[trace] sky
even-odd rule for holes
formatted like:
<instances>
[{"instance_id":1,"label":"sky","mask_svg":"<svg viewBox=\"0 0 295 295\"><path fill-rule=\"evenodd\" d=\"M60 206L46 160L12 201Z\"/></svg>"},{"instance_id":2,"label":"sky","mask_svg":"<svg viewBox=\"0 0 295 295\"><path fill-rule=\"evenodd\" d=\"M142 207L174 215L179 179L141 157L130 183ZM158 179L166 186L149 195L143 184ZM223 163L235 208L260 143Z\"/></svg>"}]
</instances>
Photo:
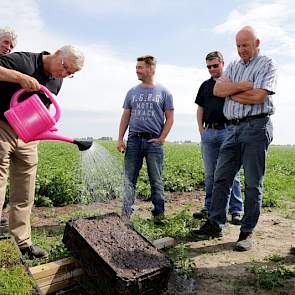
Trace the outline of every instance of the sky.
<instances>
[{"instance_id":1,"label":"sky","mask_svg":"<svg viewBox=\"0 0 295 295\"><path fill-rule=\"evenodd\" d=\"M70 137L98 137L109 136L117 139L123 101L128 90L139 83L135 72L136 58L144 54L151 54L158 58L156 81L167 87L173 95L175 111L175 121L167 141L189 141L200 142L196 119L196 106L194 102L200 84L209 77L205 64L205 57L208 52L218 50L223 53L226 65L237 56L235 44L235 33L245 25L252 25L256 31L261 42L260 52L273 58L278 67L279 78L276 93L273 97L276 111L272 117L274 128L274 137L273 144L295 144L294 122L290 117L295 114L295 2L291 0L269 1L246 1L234 0L230 1L160 0L143 1L139 0L16 0L2 2L0 13L0 26L11 26L17 31L18 41L15 51L39 52L46 50L53 52L65 44L74 44L81 48L85 55L85 67L71 79L66 78L57 99L62 110L62 116L58 124L60 134Z\"/></svg>"}]
</instances>

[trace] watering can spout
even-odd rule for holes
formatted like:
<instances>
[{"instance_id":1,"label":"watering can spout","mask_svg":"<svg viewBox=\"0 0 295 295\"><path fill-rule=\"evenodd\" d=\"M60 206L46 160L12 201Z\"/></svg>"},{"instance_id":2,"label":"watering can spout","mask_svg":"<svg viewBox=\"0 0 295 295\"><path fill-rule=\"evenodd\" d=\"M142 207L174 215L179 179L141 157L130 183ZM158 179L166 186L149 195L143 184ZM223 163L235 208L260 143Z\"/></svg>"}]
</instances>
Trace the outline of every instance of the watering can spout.
<instances>
[{"instance_id":1,"label":"watering can spout","mask_svg":"<svg viewBox=\"0 0 295 295\"><path fill-rule=\"evenodd\" d=\"M84 151L89 149L92 146L93 142L92 140L83 141L81 140L74 140L73 143L77 145L80 151Z\"/></svg>"},{"instance_id":2,"label":"watering can spout","mask_svg":"<svg viewBox=\"0 0 295 295\"><path fill-rule=\"evenodd\" d=\"M78 140L66 137L63 136L55 133L56 132L51 131L47 131L40 134L34 139L37 140L53 140L62 141L75 144L77 145L80 151L84 151L88 149L92 146L93 141L91 140Z\"/></svg>"}]
</instances>

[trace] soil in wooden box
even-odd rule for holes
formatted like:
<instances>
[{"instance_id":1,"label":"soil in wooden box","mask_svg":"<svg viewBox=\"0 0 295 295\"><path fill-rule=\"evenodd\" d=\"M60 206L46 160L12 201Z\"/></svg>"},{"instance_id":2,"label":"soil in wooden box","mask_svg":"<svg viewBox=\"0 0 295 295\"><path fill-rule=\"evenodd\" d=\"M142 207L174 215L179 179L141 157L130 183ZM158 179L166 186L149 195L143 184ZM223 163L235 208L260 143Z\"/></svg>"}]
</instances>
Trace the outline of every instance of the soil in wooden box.
<instances>
[{"instance_id":1,"label":"soil in wooden box","mask_svg":"<svg viewBox=\"0 0 295 295\"><path fill-rule=\"evenodd\" d=\"M35 285L32 279L28 274L25 269L25 268L20 259L20 253L18 248L14 242L10 239L0 239L0 267L0 294L13 294L24 295L39 294L36 290Z\"/></svg>"},{"instance_id":2,"label":"soil in wooden box","mask_svg":"<svg viewBox=\"0 0 295 295\"><path fill-rule=\"evenodd\" d=\"M170 259L159 251L155 246L138 233L130 226L125 224L117 214L112 213L94 218L83 218L75 220L67 224L64 237L64 241L74 256L80 259L82 265L86 266L86 272L91 275L95 272L101 277L100 285L104 285L113 284L113 288L118 290L113 292L104 290L105 294L154 294L155 290L159 291L166 287L172 267ZM86 247L91 247L92 254L87 254L85 250ZM94 265L90 269L86 265L92 264ZM105 270L102 275L101 269ZM80 234L80 238L76 237ZM89 261L90 257L92 261Z\"/></svg>"}]
</instances>

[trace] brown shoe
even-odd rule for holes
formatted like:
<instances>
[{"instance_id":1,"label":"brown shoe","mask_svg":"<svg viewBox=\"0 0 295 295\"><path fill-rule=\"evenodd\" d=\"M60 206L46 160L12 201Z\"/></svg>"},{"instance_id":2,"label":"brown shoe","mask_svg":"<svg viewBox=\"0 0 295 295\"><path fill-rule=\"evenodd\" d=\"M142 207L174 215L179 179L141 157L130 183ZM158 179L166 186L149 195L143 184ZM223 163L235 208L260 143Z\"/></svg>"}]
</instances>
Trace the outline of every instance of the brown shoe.
<instances>
[{"instance_id":1,"label":"brown shoe","mask_svg":"<svg viewBox=\"0 0 295 295\"><path fill-rule=\"evenodd\" d=\"M29 259L38 258L43 258L48 257L48 253L46 251L39 247L34 245L31 245L31 246L23 248L20 248L22 255L29 254L27 255L31 258Z\"/></svg>"},{"instance_id":2,"label":"brown shoe","mask_svg":"<svg viewBox=\"0 0 295 295\"><path fill-rule=\"evenodd\" d=\"M292 245L290 249L290 254L295 255L295 245Z\"/></svg>"},{"instance_id":3,"label":"brown shoe","mask_svg":"<svg viewBox=\"0 0 295 295\"><path fill-rule=\"evenodd\" d=\"M254 243L253 234L251 233L240 232L240 234L238 240L235 245L234 248L235 251L247 251L251 249L254 245Z\"/></svg>"}]
</instances>

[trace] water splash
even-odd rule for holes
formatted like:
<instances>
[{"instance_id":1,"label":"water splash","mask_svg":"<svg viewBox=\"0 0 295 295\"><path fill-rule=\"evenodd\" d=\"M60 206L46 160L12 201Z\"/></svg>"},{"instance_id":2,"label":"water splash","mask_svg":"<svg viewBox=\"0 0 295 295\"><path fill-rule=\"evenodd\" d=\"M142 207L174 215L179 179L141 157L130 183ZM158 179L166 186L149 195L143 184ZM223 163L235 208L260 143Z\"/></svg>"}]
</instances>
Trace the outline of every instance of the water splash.
<instances>
[{"instance_id":1,"label":"water splash","mask_svg":"<svg viewBox=\"0 0 295 295\"><path fill-rule=\"evenodd\" d=\"M118 162L107 150L98 143L94 142L91 148L81 153L81 168L82 190L82 194L86 196L89 201L105 201L120 197L122 199L123 191L123 173L121 165Z\"/></svg>"}]
</instances>

